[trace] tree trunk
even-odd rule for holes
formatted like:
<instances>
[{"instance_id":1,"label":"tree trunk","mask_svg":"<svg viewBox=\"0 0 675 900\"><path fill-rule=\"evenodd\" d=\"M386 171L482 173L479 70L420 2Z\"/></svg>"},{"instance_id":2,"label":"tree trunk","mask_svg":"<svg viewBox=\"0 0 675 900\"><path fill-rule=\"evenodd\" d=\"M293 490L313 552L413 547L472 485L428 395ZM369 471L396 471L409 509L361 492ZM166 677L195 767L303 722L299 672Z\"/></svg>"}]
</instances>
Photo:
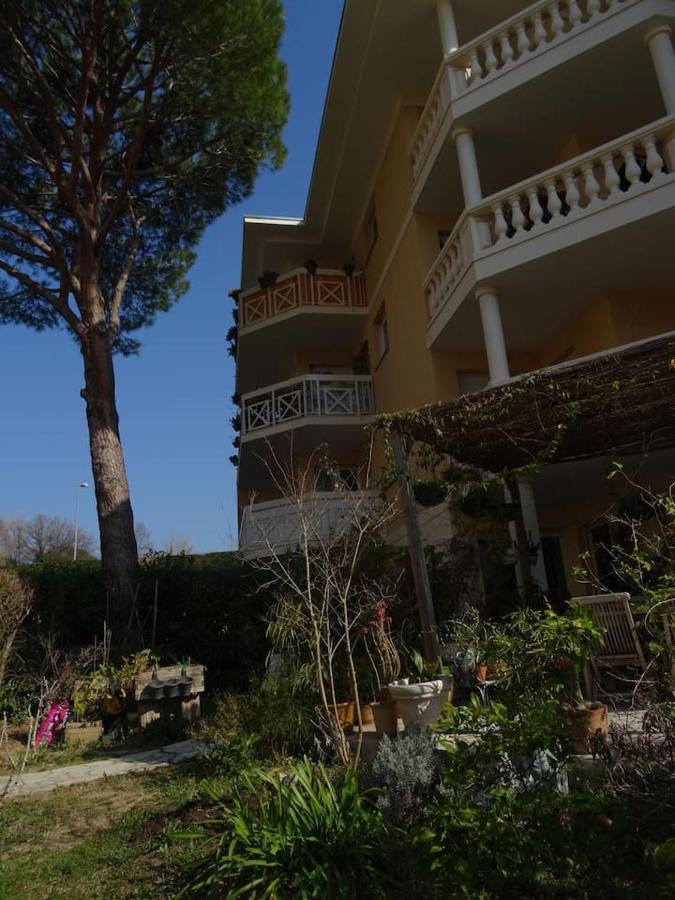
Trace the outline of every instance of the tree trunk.
<instances>
[{"instance_id":1,"label":"tree trunk","mask_svg":"<svg viewBox=\"0 0 675 900\"><path fill-rule=\"evenodd\" d=\"M133 623L138 561L132 510L120 436L115 394L115 381L110 340L107 331L92 327L81 338L81 350L84 361L85 388L82 394L85 400L99 527L106 602L102 618L108 616L108 626L112 632L112 645L118 653L129 645Z\"/></svg>"}]
</instances>

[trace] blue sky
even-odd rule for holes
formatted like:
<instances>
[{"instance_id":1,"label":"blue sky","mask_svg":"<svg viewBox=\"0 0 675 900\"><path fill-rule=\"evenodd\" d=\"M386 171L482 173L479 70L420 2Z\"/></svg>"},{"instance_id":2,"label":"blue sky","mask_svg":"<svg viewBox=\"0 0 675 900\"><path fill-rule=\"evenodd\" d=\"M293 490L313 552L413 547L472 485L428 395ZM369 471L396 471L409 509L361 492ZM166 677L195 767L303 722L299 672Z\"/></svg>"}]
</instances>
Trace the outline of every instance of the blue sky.
<instances>
[{"instance_id":1,"label":"blue sky","mask_svg":"<svg viewBox=\"0 0 675 900\"><path fill-rule=\"evenodd\" d=\"M227 459L233 452L230 424L234 371L224 338L232 322L227 291L239 285L242 217L248 214L302 216L343 0L286 0L286 34L281 52L288 65L292 107L285 137L289 157L282 171L261 175L252 198L232 209L206 232L198 249L198 260L190 274L191 290L174 309L140 335L144 343L139 357L117 360L118 406L135 517L149 528L155 545L160 549L169 537L186 537L201 552L232 547L236 542L235 471ZM36 333L18 326L1 326L0 331L0 517L29 517L39 513L74 518L77 483L92 480L83 402L78 394L82 386L81 357L66 332ZM96 536L97 528L93 489L82 494L81 525Z\"/></svg>"}]
</instances>

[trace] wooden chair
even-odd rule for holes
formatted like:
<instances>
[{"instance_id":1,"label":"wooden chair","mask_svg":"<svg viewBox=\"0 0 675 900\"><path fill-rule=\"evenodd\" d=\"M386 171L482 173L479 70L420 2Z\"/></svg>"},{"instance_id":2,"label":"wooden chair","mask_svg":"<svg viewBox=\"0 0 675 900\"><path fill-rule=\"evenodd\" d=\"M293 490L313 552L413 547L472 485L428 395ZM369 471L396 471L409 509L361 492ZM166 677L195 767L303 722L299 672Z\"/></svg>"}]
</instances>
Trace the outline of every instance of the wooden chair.
<instances>
[{"instance_id":1,"label":"wooden chair","mask_svg":"<svg viewBox=\"0 0 675 900\"><path fill-rule=\"evenodd\" d=\"M638 636L629 601L631 596L627 593L608 594L574 598L571 602L580 604L588 609L595 623L605 630L605 637L590 661L590 668L594 677L592 683L587 669L586 675L587 688L593 698L596 693L595 687L600 683L600 670L636 666L644 673L646 666L645 656Z\"/></svg>"}]
</instances>

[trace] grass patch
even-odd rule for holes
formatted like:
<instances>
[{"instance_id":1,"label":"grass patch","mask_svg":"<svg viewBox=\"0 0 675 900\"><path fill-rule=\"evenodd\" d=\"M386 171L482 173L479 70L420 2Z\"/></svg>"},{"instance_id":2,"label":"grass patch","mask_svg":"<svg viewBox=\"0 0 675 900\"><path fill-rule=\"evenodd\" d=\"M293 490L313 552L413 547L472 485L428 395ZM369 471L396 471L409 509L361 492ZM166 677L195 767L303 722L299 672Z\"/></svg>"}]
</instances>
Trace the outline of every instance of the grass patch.
<instances>
[{"instance_id":1,"label":"grass patch","mask_svg":"<svg viewBox=\"0 0 675 900\"><path fill-rule=\"evenodd\" d=\"M187 771L176 769L145 775L123 776L62 789L37 797L20 798L0 806L0 899L34 900L46 898L153 898L167 898L176 894L178 870L195 853L190 842L172 842L168 835L202 817L204 805L200 797L197 779Z\"/></svg>"}]
</instances>

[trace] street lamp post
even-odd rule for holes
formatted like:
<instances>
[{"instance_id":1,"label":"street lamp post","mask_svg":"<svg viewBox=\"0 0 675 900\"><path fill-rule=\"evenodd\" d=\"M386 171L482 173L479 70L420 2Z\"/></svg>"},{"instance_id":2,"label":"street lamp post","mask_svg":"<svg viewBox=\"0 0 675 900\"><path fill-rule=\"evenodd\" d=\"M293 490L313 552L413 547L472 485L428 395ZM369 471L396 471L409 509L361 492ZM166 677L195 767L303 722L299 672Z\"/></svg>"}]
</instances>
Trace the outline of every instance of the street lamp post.
<instances>
[{"instance_id":1,"label":"street lamp post","mask_svg":"<svg viewBox=\"0 0 675 900\"><path fill-rule=\"evenodd\" d=\"M85 489L89 486L87 482L81 482L78 486L76 493L76 505L75 528L73 555L73 561L77 560L79 525L80 495L80 490Z\"/></svg>"}]
</instances>

